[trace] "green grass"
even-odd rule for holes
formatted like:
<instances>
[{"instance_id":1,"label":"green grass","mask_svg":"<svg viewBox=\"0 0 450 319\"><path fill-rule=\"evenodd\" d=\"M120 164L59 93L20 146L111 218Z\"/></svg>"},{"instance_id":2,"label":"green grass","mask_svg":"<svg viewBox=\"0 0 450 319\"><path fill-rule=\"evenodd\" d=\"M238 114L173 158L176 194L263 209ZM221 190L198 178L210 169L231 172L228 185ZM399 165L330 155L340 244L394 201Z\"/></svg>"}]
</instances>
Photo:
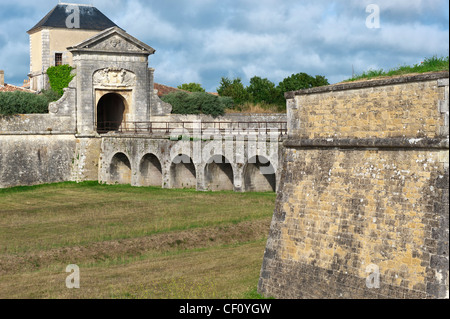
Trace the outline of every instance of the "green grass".
<instances>
[{"instance_id":1,"label":"green grass","mask_svg":"<svg viewBox=\"0 0 450 319\"><path fill-rule=\"evenodd\" d=\"M258 293L256 288L253 289L248 291L244 294L244 299L262 299L260 300L267 299L275 299L273 298L266 298Z\"/></svg>"},{"instance_id":2,"label":"green grass","mask_svg":"<svg viewBox=\"0 0 450 319\"><path fill-rule=\"evenodd\" d=\"M139 188L126 185L107 186L92 182L82 183L66 183L0 189L0 298L232 298L258 298L256 287L275 202L275 193L197 192L193 190L172 190L150 187ZM76 263L82 271L82 288L78 290L65 289L65 266Z\"/></svg>"},{"instance_id":3,"label":"green grass","mask_svg":"<svg viewBox=\"0 0 450 319\"><path fill-rule=\"evenodd\" d=\"M365 79L371 79L384 76L390 76L403 75L415 73L437 72L440 71L449 71L449 56L445 57L440 57L434 56L430 58L425 58L422 63L411 66L401 66L386 71L382 69L378 70L370 70L345 81L346 82L355 81Z\"/></svg>"}]
</instances>

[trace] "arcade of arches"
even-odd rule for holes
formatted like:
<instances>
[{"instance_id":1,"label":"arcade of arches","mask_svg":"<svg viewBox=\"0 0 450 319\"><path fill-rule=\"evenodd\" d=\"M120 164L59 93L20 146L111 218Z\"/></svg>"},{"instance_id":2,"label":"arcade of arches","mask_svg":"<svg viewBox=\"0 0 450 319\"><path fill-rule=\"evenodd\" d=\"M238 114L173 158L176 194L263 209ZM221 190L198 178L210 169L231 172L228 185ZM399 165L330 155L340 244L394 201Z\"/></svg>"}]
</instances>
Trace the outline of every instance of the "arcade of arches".
<instances>
[{"instance_id":1,"label":"arcade of arches","mask_svg":"<svg viewBox=\"0 0 450 319\"><path fill-rule=\"evenodd\" d=\"M250 192L276 192L276 176L275 171L271 163L266 158L259 156L250 159L243 169L243 191ZM220 155L216 155L209 160L204 167L203 175L204 181L204 190L212 191L235 190L235 172L232 166L224 156ZM168 169L170 188L197 188L199 175L198 169L189 156L180 154L172 160ZM162 187L164 183L164 169L160 161L156 155L148 153L142 157L139 163L137 175L137 183L141 186L153 186ZM129 159L124 153L117 153L113 157L110 163L109 176L109 182L113 184L132 184L133 169Z\"/></svg>"}]
</instances>

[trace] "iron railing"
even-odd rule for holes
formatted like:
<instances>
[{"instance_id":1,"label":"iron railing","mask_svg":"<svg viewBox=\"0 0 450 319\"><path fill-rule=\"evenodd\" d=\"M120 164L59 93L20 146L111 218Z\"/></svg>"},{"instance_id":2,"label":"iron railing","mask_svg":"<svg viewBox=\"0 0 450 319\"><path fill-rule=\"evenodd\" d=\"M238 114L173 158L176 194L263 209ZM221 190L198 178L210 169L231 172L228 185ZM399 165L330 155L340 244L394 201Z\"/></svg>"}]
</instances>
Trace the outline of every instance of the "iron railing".
<instances>
[{"instance_id":1,"label":"iron railing","mask_svg":"<svg viewBox=\"0 0 450 319\"><path fill-rule=\"evenodd\" d=\"M170 134L177 130L183 130L192 133L199 133L203 134L213 132L217 132L221 134L238 134L243 132L247 134L264 134L277 133L280 135L287 135L287 122L254 122L248 121L226 122L141 122L129 122L125 121L121 122L111 122L107 121L98 123L97 130L101 134L110 132L134 134Z\"/></svg>"}]
</instances>

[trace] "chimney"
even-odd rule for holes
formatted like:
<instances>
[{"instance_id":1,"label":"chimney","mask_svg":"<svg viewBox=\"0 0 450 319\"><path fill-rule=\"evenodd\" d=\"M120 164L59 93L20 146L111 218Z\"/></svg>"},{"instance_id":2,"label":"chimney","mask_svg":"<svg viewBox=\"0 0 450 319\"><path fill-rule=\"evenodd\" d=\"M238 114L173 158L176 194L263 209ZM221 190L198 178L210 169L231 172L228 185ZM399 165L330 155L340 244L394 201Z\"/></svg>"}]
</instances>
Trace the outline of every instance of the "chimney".
<instances>
[{"instance_id":1,"label":"chimney","mask_svg":"<svg viewBox=\"0 0 450 319\"><path fill-rule=\"evenodd\" d=\"M4 86L4 70L0 70L0 86Z\"/></svg>"}]
</instances>

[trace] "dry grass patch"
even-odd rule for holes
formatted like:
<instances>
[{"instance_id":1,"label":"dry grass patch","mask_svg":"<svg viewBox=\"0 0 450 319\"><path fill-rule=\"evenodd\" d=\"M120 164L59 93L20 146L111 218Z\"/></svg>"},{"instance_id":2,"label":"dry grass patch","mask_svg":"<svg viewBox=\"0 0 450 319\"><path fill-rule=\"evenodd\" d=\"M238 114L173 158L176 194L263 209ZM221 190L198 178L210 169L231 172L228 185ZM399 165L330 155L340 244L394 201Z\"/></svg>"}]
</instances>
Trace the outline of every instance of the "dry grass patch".
<instances>
[{"instance_id":1,"label":"dry grass patch","mask_svg":"<svg viewBox=\"0 0 450 319\"><path fill-rule=\"evenodd\" d=\"M259 274L265 245L265 239L249 243L227 246L219 246L195 250L189 250L158 254L148 254L139 258L131 258L113 261L102 261L92 264L80 264L80 289L66 289L65 280L68 275L65 271L65 265L52 265L38 271L2 275L0 282L0 298L5 299L9 298L80 299L107 299L111 298L120 299L126 298L137 299L219 299L242 298L249 291L255 288L259 278Z\"/></svg>"},{"instance_id":2,"label":"dry grass patch","mask_svg":"<svg viewBox=\"0 0 450 319\"><path fill-rule=\"evenodd\" d=\"M189 190L165 190L158 188L133 188L129 186L106 186L95 183L65 183L37 187L0 190L0 298L228 298L241 297L256 286L275 202L275 193L240 193L228 192L206 193ZM82 290L70 290L65 287L65 266L76 263L82 270Z\"/></svg>"}]
</instances>

